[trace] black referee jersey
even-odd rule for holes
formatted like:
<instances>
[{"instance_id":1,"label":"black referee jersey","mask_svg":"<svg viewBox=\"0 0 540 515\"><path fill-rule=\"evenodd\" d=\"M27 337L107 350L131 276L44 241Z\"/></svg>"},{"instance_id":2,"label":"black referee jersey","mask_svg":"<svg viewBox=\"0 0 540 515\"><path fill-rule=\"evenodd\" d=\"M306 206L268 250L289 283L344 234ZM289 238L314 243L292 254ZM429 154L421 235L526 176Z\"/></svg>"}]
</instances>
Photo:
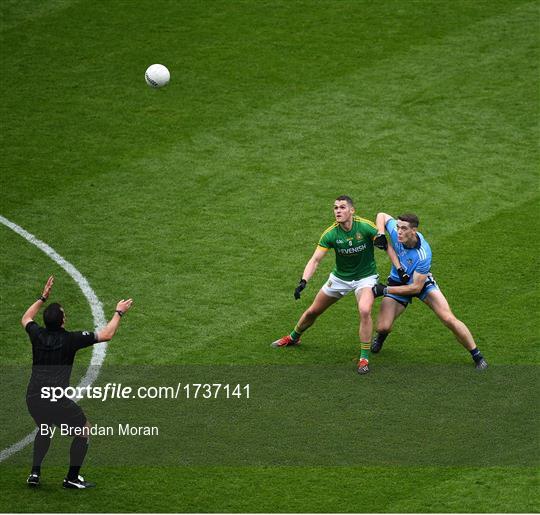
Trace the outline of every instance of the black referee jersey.
<instances>
[{"instance_id":1,"label":"black referee jersey","mask_svg":"<svg viewBox=\"0 0 540 515\"><path fill-rule=\"evenodd\" d=\"M25 329L29 336L32 344L33 361L32 372L27 391L27 396L39 395L43 386L51 387L56 386L68 388L75 355L78 350L97 343L95 332L81 331L69 332L62 328L55 330L51 330L39 326L34 320L26 325Z\"/></svg>"}]
</instances>

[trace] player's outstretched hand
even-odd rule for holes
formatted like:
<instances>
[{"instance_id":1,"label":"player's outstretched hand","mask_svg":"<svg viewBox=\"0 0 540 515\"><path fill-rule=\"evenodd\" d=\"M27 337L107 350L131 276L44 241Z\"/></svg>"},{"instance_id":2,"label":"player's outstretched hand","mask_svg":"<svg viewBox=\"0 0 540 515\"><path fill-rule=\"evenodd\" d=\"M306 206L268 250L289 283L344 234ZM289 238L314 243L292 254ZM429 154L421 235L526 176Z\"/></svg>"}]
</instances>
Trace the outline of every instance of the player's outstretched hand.
<instances>
[{"instance_id":1,"label":"player's outstretched hand","mask_svg":"<svg viewBox=\"0 0 540 515\"><path fill-rule=\"evenodd\" d=\"M388 242L386 237L385 234L380 233L375 236L375 237L373 241L374 246L382 250L386 251L388 247Z\"/></svg>"},{"instance_id":2,"label":"player's outstretched hand","mask_svg":"<svg viewBox=\"0 0 540 515\"><path fill-rule=\"evenodd\" d=\"M387 287L385 284L379 283L372 287L372 290L374 297L378 297L383 296L386 292Z\"/></svg>"},{"instance_id":3,"label":"player's outstretched hand","mask_svg":"<svg viewBox=\"0 0 540 515\"><path fill-rule=\"evenodd\" d=\"M397 269L397 271L398 275L402 284L408 284L410 277L402 267L401 267Z\"/></svg>"},{"instance_id":4,"label":"player's outstretched hand","mask_svg":"<svg viewBox=\"0 0 540 515\"><path fill-rule=\"evenodd\" d=\"M302 278L299 283L294 292L294 297L296 300L300 299L301 295L301 292L305 289L307 282L306 280Z\"/></svg>"},{"instance_id":5,"label":"player's outstretched hand","mask_svg":"<svg viewBox=\"0 0 540 515\"><path fill-rule=\"evenodd\" d=\"M123 299L117 303L116 310L121 312L123 313L127 312L131 307L134 300L130 299L125 300Z\"/></svg>"},{"instance_id":6,"label":"player's outstretched hand","mask_svg":"<svg viewBox=\"0 0 540 515\"><path fill-rule=\"evenodd\" d=\"M42 295L46 300L48 298L51 290L54 283L54 276L51 275L48 279L46 284L44 287Z\"/></svg>"}]
</instances>

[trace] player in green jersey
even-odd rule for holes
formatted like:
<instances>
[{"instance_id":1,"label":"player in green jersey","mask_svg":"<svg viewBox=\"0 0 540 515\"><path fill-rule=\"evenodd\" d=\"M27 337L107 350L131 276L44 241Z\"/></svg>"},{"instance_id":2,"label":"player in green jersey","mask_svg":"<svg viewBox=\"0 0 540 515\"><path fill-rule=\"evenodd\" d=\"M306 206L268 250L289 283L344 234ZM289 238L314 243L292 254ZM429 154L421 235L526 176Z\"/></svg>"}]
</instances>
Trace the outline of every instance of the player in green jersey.
<instances>
[{"instance_id":1,"label":"player in green jersey","mask_svg":"<svg viewBox=\"0 0 540 515\"><path fill-rule=\"evenodd\" d=\"M312 304L302 315L292 332L272 343L273 348L299 345L301 336L325 310L349 292L354 291L356 297L360 318L359 332L361 347L361 352L358 364L358 373L363 374L369 372L369 353L373 324L371 314L374 298L372 289L377 283L378 277L374 255L374 245L380 248L385 248L393 262L399 267L399 262L391 246L387 246L376 238L386 239L384 235L379 235L375 223L355 215L354 203L350 197L344 195L337 198L334 203L335 223L324 231L313 255L306 265L301 280L294 293L294 298L299 299L302 291L315 272L320 262L327 254L330 249L335 249L336 264L328 280L317 294Z\"/></svg>"}]
</instances>

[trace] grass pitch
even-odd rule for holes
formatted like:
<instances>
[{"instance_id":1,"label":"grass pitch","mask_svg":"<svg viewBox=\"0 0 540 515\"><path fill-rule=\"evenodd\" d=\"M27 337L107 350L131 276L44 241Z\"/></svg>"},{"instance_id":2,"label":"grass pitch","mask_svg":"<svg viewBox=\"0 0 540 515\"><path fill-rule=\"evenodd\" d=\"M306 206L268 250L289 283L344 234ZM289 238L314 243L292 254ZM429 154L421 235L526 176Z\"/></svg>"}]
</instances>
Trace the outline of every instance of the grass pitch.
<instances>
[{"instance_id":1,"label":"grass pitch","mask_svg":"<svg viewBox=\"0 0 540 515\"><path fill-rule=\"evenodd\" d=\"M267 393L255 400L269 417L274 394L292 405L306 399L297 421L308 436L319 420L342 439L320 441L321 463L304 460L301 441L267 442L269 461L247 445L242 464L209 453L177 466L145 459L115 467L104 440L94 439L85 472L100 487L90 492L64 492L59 487L66 441L54 442L42 490L28 493L24 485L30 448L0 464L2 511L91 511L532 512L538 508L537 392L538 295L533 281L539 266L538 250L529 228L538 215L539 3L523 1L396 2L92 2L60 0L50 2L6 1L0 5L3 76L1 214L47 242L84 274L110 314L118 298L133 296L135 304L109 348L101 378L125 379L116 367L202 365L209 377L222 366L244 366L253 371L296 366L303 372L314 366L351 374L344 388L330 387L326 398L310 386L316 379L267 381ZM373 220L377 212L415 211L434 254L433 273L458 317L467 322L491 366L492 390L482 388L466 353L426 307L416 301L398 321L381 354L372 359L372 376L354 377L352 360L358 351L356 307L350 297L337 304L305 335L303 347L275 352L268 343L290 330L330 271L332 258L326 259L298 303L291 294L322 230L332 223L331 203L344 192L355 198L359 215ZM66 305L70 328L90 328L92 315L74 282L45 255L2 226L0 321L2 363L21 371L18 378L3 372L1 442L3 448L27 434L33 426L24 409L24 386L32 354L18 320L51 272L58 276L53 297ZM202 407L205 422L177 423L186 447L211 434L211 412ZM171 84L161 91L150 90L144 83L144 69L158 61L171 70ZM455 384L443 403L433 390L438 366L446 375L457 369ZM458 424L436 425L437 420L459 420L461 412L472 418L467 438L459 439ZM398 443L420 461L384 459L384 452ZM396 416L378 433L370 425L359 431L363 413L375 419ZM107 416L107 408L85 400L83 406L94 423ZM426 394L425 414L415 422L403 414ZM336 417L334 429L328 416L333 405L360 417ZM488 460L478 449L515 450L512 460L494 452ZM455 440L455 456L473 457L453 464L443 459ZM346 463L335 463L328 449L348 455ZM390 268L384 255L377 255L382 277ZM162 417L175 420L165 404L155 404ZM420 438L427 426L436 428L433 437ZM233 434L241 443L242 417ZM409 375L423 369L425 383ZM90 359L87 350L77 357L83 365ZM144 416L145 406L137 405L133 414ZM289 418L273 418L273 428Z\"/></svg>"}]
</instances>

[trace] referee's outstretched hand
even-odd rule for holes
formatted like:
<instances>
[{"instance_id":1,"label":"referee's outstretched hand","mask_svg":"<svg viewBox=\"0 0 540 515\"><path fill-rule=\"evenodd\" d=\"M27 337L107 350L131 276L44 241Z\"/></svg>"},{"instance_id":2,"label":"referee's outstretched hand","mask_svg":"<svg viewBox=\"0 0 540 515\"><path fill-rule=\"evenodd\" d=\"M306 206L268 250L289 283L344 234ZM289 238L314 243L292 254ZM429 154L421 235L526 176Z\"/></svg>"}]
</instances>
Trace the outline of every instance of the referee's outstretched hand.
<instances>
[{"instance_id":1,"label":"referee's outstretched hand","mask_svg":"<svg viewBox=\"0 0 540 515\"><path fill-rule=\"evenodd\" d=\"M48 298L51 290L54 283L54 276L51 275L48 279L46 284L44 287L42 295L46 300Z\"/></svg>"},{"instance_id":2,"label":"referee's outstretched hand","mask_svg":"<svg viewBox=\"0 0 540 515\"><path fill-rule=\"evenodd\" d=\"M301 292L305 289L307 282L306 280L302 278L299 283L294 292L294 297L296 300L300 299L301 295Z\"/></svg>"},{"instance_id":3,"label":"referee's outstretched hand","mask_svg":"<svg viewBox=\"0 0 540 515\"><path fill-rule=\"evenodd\" d=\"M131 308L133 301L131 298L126 300L123 299L117 303L116 310L122 312L122 314L126 312Z\"/></svg>"}]
</instances>

